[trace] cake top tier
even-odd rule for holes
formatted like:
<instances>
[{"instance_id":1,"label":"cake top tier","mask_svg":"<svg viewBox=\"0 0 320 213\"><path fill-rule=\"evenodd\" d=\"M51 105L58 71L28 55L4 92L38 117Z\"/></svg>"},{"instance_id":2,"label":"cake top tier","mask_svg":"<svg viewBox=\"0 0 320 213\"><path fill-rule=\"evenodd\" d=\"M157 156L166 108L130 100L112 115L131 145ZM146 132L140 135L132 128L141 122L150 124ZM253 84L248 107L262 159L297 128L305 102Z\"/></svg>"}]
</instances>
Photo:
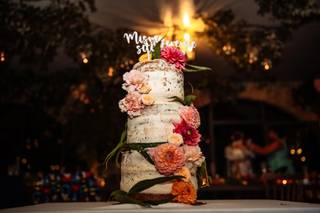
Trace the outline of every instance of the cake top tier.
<instances>
[{"instance_id":1,"label":"cake top tier","mask_svg":"<svg viewBox=\"0 0 320 213\"><path fill-rule=\"evenodd\" d=\"M182 99L184 98L184 80L183 73L175 68L175 66L161 59L152 60L138 63L132 69L137 70L144 74L146 81L146 83L151 89L149 94L154 97L156 103L161 103L171 101L173 97L178 97Z\"/></svg>"},{"instance_id":2,"label":"cake top tier","mask_svg":"<svg viewBox=\"0 0 320 213\"><path fill-rule=\"evenodd\" d=\"M153 60L152 60L140 62L134 65L133 69L143 72L164 71L172 71L181 73L181 71L176 68L174 64L171 64L162 59L155 59Z\"/></svg>"}]
</instances>

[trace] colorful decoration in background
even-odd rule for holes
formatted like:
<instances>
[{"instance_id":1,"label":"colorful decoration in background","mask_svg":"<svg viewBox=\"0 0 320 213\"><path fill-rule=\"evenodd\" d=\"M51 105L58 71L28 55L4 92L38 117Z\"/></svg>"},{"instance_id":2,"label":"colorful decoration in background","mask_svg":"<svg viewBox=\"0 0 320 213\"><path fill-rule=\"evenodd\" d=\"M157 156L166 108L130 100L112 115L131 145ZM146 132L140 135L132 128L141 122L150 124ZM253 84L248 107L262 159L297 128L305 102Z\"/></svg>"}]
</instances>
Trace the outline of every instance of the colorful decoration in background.
<instances>
[{"instance_id":1,"label":"colorful decoration in background","mask_svg":"<svg viewBox=\"0 0 320 213\"><path fill-rule=\"evenodd\" d=\"M63 202L72 201L76 202L93 201L101 201L106 192L106 182L104 178L98 177L92 173L88 171L77 171L73 173L69 173L57 171L45 174L39 173L33 182L33 189L32 198L34 203L53 202Z\"/></svg>"}]
</instances>

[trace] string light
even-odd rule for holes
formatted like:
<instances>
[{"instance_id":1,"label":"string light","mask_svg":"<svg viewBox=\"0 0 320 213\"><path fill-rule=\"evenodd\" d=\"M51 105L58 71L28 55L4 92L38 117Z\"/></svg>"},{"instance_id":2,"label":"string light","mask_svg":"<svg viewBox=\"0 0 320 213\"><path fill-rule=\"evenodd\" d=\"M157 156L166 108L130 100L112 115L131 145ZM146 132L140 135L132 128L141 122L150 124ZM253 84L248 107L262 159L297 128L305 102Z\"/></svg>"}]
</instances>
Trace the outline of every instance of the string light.
<instances>
[{"instance_id":1,"label":"string light","mask_svg":"<svg viewBox=\"0 0 320 213\"><path fill-rule=\"evenodd\" d=\"M303 162L307 161L306 160L306 157L304 156L303 156L299 159Z\"/></svg>"},{"instance_id":2,"label":"string light","mask_svg":"<svg viewBox=\"0 0 320 213\"><path fill-rule=\"evenodd\" d=\"M107 71L107 75L110 77L112 77L114 74L114 68L113 67L109 67Z\"/></svg>"},{"instance_id":3,"label":"string light","mask_svg":"<svg viewBox=\"0 0 320 213\"><path fill-rule=\"evenodd\" d=\"M270 60L266 58L265 58L262 63L262 65L265 71L267 71L271 69L272 65L271 60Z\"/></svg>"},{"instance_id":4,"label":"string light","mask_svg":"<svg viewBox=\"0 0 320 213\"><path fill-rule=\"evenodd\" d=\"M298 156L299 155L302 154L303 151L302 148L298 148L297 151Z\"/></svg>"},{"instance_id":5,"label":"string light","mask_svg":"<svg viewBox=\"0 0 320 213\"><path fill-rule=\"evenodd\" d=\"M89 60L86 54L84 53L80 53L81 58L83 63L86 64L90 61Z\"/></svg>"},{"instance_id":6,"label":"string light","mask_svg":"<svg viewBox=\"0 0 320 213\"><path fill-rule=\"evenodd\" d=\"M297 152L296 151L293 147L291 150L290 148L290 154L293 155Z\"/></svg>"},{"instance_id":7,"label":"string light","mask_svg":"<svg viewBox=\"0 0 320 213\"><path fill-rule=\"evenodd\" d=\"M285 185L289 182L285 179L283 179L282 182L283 185Z\"/></svg>"},{"instance_id":8,"label":"string light","mask_svg":"<svg viewBox=\"0 0 320 213\"><path fill-rule=\"evenodd\" d=\"M234 47L230 46L232 45L228 43L226 44L222 47L222 49L226 55L229 55L235 52L236 51Z\"/></svg>"},{"instance_id":9,"label":"string light","mask_svg":"<svg viewBox=\"0 0 320 213\"><path fill-rule=\"evenodd\" d=\"M5 55L5 54L2 50L0 53L0 61L3 62L6 60Z\"/></svg>"},{"instance_id":10,"label":"string light","mask_svg":"<svg viewBox=\"0 0 320 213\"><path fill-rule=\"evenodd\" d=\"M249 53L248 59L248 63L251 64L255 63L258 59L258 50L257 48L253 48Z\"/></svg>"}]
</instances>

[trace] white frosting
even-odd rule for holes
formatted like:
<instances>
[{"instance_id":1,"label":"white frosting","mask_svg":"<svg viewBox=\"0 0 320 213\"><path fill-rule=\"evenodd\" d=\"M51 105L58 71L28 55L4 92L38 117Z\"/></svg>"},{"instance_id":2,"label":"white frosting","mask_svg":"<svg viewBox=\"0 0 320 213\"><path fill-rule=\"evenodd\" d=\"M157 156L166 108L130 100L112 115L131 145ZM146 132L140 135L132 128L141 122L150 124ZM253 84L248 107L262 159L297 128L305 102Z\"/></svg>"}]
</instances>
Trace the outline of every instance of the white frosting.
<instances>
[{"instance_id":1,"label":"white frosting","mask_svg":"<svg viewBox=\"0 0 320 213\"><path fill-rule=\"evenodd\" d=\"M178 123L180 120L179 109L182 105L176 102L170 102L163 104L156 104L152 106L146 107L143 111L141 116L135 117L131 119L129 117L128 122L127 139L127 143L145 143L162 142L166 142L169 136L173 131L174 127L172 122Z\"/></svg>"},{"instance_id":2,"label":"white frosting","mask_svg":"<svg viewBox=\"0 0 320 213\"><path fill-rule=\"evenodd\" d=\"M175 69L174 65L170 64L163 60L158 59L150 61L137 63L133 68L144 73L151 90L149 94L153 95L155 99L155 104L142 110L142 115L132 118L133 119L128 118L127 143L143 143L166 142L169 136L174 130L173 122L180 122L179 109L182 105L182 104L172 101L172 97L176 96L182 99L184 98L184 87L183 73ZM156 178L162 176L153 165L148 162L139 152L136 151L124 152L121 164L121 181L120 186L121 190L128 191L133 185L142 180ZM172 183L166 183L162 184L158 184L144 191L143 193L158 194L170 194L172 185ZM190 168L192 176L192 182L197 189L196 168ZM186 165L187 167L191 167L193 165Z\"/></svg>"}]
</instances>

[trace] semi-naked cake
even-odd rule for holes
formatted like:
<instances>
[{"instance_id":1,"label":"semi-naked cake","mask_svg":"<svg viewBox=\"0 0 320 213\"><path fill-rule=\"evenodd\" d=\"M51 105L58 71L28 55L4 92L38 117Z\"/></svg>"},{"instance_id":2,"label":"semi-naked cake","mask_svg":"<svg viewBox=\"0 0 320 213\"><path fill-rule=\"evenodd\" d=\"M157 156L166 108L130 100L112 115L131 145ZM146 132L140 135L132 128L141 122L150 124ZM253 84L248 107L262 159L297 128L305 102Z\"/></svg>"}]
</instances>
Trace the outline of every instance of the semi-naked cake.
<instances>
[{"instance_id":1,"label":"semi-naked cake","mask_svg":"<svg viewBox=\"0 0 320 213\"><path fill-rule=\"evenodd\" d=\"M149 179L178 175L183 176L183 179L173 180L155 185L135 195L135 198L143 200L158 200L167 198L174 195L174 202L193 203L196 201L196 192L198 187L197 176L197 169L205 161L198 145L201 137L197 129L200 124L200 117L198 112L192 104L186 105L183 104L184 96L184 79L183 72L180 66L169 61L165 58L159 59L149 60L137 63L130 72L125 73L123 77L124 81L123 88L129 93L119 103L120 110L128 113L126 145L127 144L129 148L122 152L120 189L128 193L132 187L139 182ZM180 51L169 46L166 51ZM139 147L132 150L129 147Z\"/></svg>"}]
</instances>

